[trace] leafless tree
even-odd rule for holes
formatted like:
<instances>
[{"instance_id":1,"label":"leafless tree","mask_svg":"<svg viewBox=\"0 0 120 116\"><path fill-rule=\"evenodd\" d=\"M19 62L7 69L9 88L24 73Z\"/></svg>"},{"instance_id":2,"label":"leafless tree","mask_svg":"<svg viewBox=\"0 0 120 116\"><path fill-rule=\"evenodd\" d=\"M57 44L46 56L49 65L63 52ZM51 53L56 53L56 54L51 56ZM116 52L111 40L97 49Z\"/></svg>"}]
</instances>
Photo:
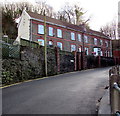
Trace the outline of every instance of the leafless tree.
<instances>
[{"instance_id":1,"label":"leafless tree","mask_svg":"<svg viewBox=\"0 0 120 116\"><path fill-rule=\"evenodd\" d=\"M66 21L73 24L80 25L84 23L86 25L87 24L88 26L88 22L90 19L91 18L85 19L84 16L86 13L83 9L82 6L81 8L79 4L69 5L69 3L66 3L64 7L63 7L61 11L58 12L58 19L65 21Z\"/></svg>"},{"instance_id":2,"label":"leafless tree","mask_svg":"<svg viewBox=\"0 0 120 116\"><path fill-rule=\"evenodd\" d=\"M117 24L115 20L113 20L113 21L100 28L100 32L101 32L107 36L111 37L109 38L112 39L117 39L116 36L117 28Z\"/></svg>"}]
</instances>

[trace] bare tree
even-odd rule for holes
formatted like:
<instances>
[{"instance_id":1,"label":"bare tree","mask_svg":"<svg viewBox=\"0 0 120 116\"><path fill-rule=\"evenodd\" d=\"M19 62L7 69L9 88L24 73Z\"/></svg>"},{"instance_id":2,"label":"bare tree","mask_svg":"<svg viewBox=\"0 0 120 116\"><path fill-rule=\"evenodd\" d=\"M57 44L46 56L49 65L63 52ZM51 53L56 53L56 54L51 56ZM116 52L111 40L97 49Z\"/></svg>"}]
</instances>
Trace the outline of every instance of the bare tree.
<instances>
[{"instance_id":1,"label":"bare tree","mask_svg":"<svg viewBox=\"0 0 120 116\"><path fill-rule=\"evenodd\" d=\"M117 26L116 21L114 19L111 23L107 24L104 26L100 28L100 32L101 32L107 36L111 37L109 38L112 39L118 39L116 38L116 34L117 30L116 32Z\"/></svg>"},{"instance_id":2,"label":"bare tree","mask_svg":"<svg viewBox=\"0 0 120 116\"><path fill-rule=\"evenodd\" d=\"M74 16L74 14L73 7L68 4L70 3L67 3L62 9L61 11L58 11L58 19L69 22L69 23L73 23L72 19Z\"/></svg>"},{"instance_id":3,"label":"bare tree","mask_svg":"<svg viewBox=\"0 0 120 116\"><path fill-rule=\"evenodd\" d=\"M84 16L86 12L84 11L82 7L81 8L79 4L71 5L68 4L70 3L66 3L62 10L58 12L58 19L65 21L66 21L73 24L80 25L84 23L86 25L88 25L88 21L91 19L89 17L86 21L84 17Z\"/></svg>"}]
</instances>

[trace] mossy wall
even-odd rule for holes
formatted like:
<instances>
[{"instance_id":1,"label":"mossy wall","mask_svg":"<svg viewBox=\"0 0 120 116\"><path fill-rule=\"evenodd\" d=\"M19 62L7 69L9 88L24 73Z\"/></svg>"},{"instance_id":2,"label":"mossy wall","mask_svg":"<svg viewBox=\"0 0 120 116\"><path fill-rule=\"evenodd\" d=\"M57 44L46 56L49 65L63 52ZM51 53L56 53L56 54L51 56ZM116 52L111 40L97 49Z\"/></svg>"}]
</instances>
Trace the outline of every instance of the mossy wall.
<instances>
[{"instance_id":1,"label":"mossy wall","mask_svg":"<svg viewBox=\"0 0 120 116\"><path fill-rule=\"evenodd\" d=\"M42 77L41 78L45 76L45 68L44 51L44 47L34 48L29 47L25 47L21 46L20 49L20 59L9 59L11 58L3 59L2 62L2 73L3 77L2 81L3 85L5 85L10 84L27 80L32 79L38 78ZM58 67L57 62L56 50L53 48L48 48L47 51L47 62L48 72L48 76L56 75L57 74L62 73L74 71L74 62L71 62L71 60L74 60L74 55L71 53L59 51L60 59L60 72L58 73L57 70Z\"/></svg>"}]
</instances>

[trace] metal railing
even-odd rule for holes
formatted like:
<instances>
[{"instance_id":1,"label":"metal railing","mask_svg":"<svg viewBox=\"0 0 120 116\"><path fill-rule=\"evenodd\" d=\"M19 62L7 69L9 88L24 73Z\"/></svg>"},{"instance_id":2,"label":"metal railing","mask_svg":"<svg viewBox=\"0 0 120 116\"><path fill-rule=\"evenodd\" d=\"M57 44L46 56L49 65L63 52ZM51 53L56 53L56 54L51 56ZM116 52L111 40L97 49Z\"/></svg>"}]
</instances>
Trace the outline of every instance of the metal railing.
<instances>
[{"instance_id":1,"label":"metal railing","mask_svg":"<svg viewBox=\"0 0 120 116\"><path fill-rule=\"evenodd\" d=\"M116 82L113 84L113 88L115 88L120 94L120 88Z\"/></svg>"},{"instance_id":2,"label":"metal railing","mask_svg":"<svg viewBox=\"0 0 120 116\"><path fill-rule=\"evenodd\" d=\"M117 111L115 114L115 116L120 116L120 112Z\"/></svg>"}]
</instances>

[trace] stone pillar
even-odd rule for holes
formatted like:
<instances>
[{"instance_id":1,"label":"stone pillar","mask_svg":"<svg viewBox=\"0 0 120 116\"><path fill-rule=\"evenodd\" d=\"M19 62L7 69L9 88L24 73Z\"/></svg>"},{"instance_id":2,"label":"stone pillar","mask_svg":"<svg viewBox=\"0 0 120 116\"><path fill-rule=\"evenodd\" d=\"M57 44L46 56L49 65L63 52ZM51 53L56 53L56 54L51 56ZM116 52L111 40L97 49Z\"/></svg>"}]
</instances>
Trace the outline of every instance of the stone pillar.
<instances>
[{"instance_id":1,"label":"stone pillar","mask_svg":"<svg viewBox=\"0 0 120 116\"><path fill-rule=\"evenodd\" d=\"M78 69L76 70L81 70L81 53L79 52L77 52L77 65Z\"/></svg>"},{"instance_id":2,"label":"stone pillar","mask_svg":"<svg viewBox=\"0 0 120 116\"><path fill-rule=\"evenodd\" d=\"M56 59L57 71L58 75L60 72L60 61L59 48L57 47L55 47Z\"/></svg>"},{"instance_id":3,"label":"stone pillar","mask_svg":"<svg viewBox=\"0 0 120 116\"><path fill-rule=\"evenodd\" d=\"M77 52L75 50L74 55L74 69L76 72L77 68Z\"/></svg>"},{"instance_id":4,"label":"stone pillar","mask_svg":"<svg viewBox=\"0 0 120 116\"><path fill-rule=\"evenodd\" d=\"M81 59L82 63L81 61L83 71L86 67L86 61L85 56L85 52L83 52L81 53L81 57L82 61Z\"/></svg>"},{"instance_id":5,"label":"stone pillar","mask_svg":"<svg viewBox=\"0 0 120 116\"><path fill-rule=\"evenodd\" d=\"M101 56L98 56L98 67L101 67Z\"/></svg>"}]
</instances>

